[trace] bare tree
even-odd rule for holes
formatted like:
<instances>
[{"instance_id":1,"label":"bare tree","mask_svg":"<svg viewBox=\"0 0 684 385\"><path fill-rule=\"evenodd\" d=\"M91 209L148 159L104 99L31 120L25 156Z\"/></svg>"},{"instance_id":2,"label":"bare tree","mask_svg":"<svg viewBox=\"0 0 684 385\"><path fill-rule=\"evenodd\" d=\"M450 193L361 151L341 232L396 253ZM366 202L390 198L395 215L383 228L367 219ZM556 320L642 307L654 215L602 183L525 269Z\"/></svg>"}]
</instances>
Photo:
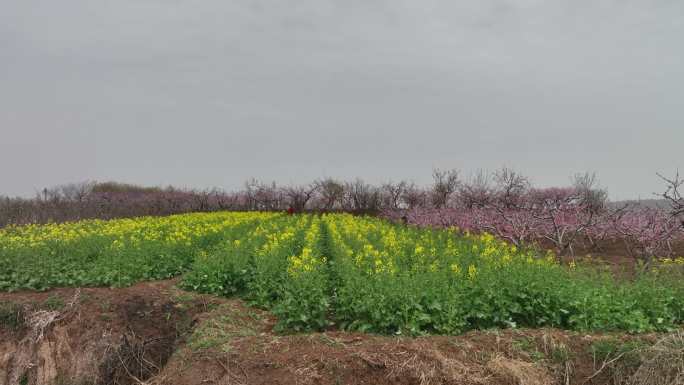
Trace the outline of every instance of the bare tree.
<instances>
[{"instance_id":1,"label":"bare tree","mask_svg":"<svg viewBox=\"0 0 684 385\"><path fill-rule=\"evenodd\" d=\"M319 208L327 211L335 209L341 206L345 193L345 187L343 183L331 178L326 178L314 182L317 187L317 190L321 201Z\"/></svg>"},{"instance_id":2,"label":"bare tree","mask_svg":"<svg viewBox=\"0 0 684 385\"><path fill-rule=\"evenodd\" d=\"M60 187L52 187L50 188L44 188L39 196L38 194L38 199L44 202L59 202L63 200Z\"/></svg>"},{"instance_id":3,"label":"bare tree","mask_svg":"<svg viewBox=\"0 0 684 385\"><path fill-rule=\"evenodd\" d=\"M670 204L670 214L679 220L683 229L684 227L684 198L679 190L684 184L684 179L680 178L679 172L677 171L674 178L667 178L658 173L658 176L666 182L666 190L660 195Z\"/></svg>"},{"instance_id":4,"label":"bare tree","mask_svg":"<svg viewBox=\"0 0 684 385\"><path fill-rule=\"evenodd\" d=\"M454 169L450 170L445 170L433 169L433 184L431 194L432 205L436 208L441 208L446 207L452 194L456 191L459 185L459 180L458 171Z\"/></svg>"},{"instance_id":5,"label":"bare tree","mask_svg":"<svg viewBox=\"0 0 684 385\"><path fill-rule=\"evenodd\" d=\"M531 189L531 184L528 178L517 172L509 168L504 167L493 174L493 176L495 187L496 202L505 209L515 207L520 205L525 195Z\"/></svg>"},{"instance_id":6,"label":"bare tree","mask_svg":"<svg viewBox=\"0 0 684 385\"><path fill-rule=\"evenodd\" d=\"M238 200L239 198L239 194L231 194L217 188L215 188L210 191L211 199L211 205L216 207L219 210L235 210L240 209Z\"/></svg>"},{"instance_id":7,"label":"bare tree","mask_svg":"<svg viewBox=\"0 0 684 385\"><path fill-rule=\"evenodd\" d=\"M58 187L59 192L63 199L76 202L81 202L85 200L92 191L95 184L94 182L86 181L86 182L66 184Z\"/></svg>"},{"instance_id":8,"label":"bare tree","mask_svg":"<svg viewBox=\"0 0 684 385\"><path fill-rule=\"evenodd\" d=\"M607 200L608 196L606 191L598 186L598 181L595 173L590 173L586 172L582 174L576 174L574 177L573 185L579 196L580 202L586 209L596 213L602 212L606 207Z\"/></svg>"},{"instance_id":9,"label":"bare tree","mask_svg":"<svg viewBox=\"0 0 684 385\"><path fill-rule=\"evenodd\" d=\"M402 198L408 185L407 181L403 181L396 183L391 182L384 183L381 187L381 194L382 204L384 208L395 210L400 208L402 202Z\"/></svg>"},{"instance_id":10,"label":"bare tree","mask_svg":"<svg viewBox=\"0 0 684 385\"><path fill-rule=\"evenodd\" d=\"M193 194L192 198L193 204L193 211L203 212L208 211L210 207L211 191L207 190L203 190L201 191L197 191Z\"/></svg>"},{"instance_id":11,"label":"bare tree","mask_svg":"<svg viewBox=\"0 0 684 385\"><path fill-rule=\"evenodd\" d=\"M253 178L245 182L244 190L247 200L247 210L254 210L258 209L257 194L259 188L260 182Z\"/></svg>"},{"instance_id":12,"label":"bare tree","mask_svg":"<svg viewBox=\"0 0 684 385\"><path fill-rule=\"evenodd\" d=\"M319 187L316 183L312 183L304 186L293 186L285 187L281 189L288 202L289 206L296 211L302 211L306 209L306 205L312 198L318 189Z\"/></svg>"},{"instance_id":13,"label":"bare tree","mask_svg":"<svg viewBox=\"0 0 684 385\"><path fill-rule=\"evenodd\" d=\"M484 207L489 204L493 196L493 191L488 174L482 170L478 170L475 174L470 177L467 182L461 183L458 189L458 198L459 202L463 207L471 209L472 208Z\"/></svg>"},{"instance_id":14,"label":"bare tree","mask_svg":"<svg viewBox=\"0 0 684 385\"><path fill-rule=\"evenodd\" d=\"M417 186L415 183L411 182L412 183L407 184L401 197L401 201L403 206L408 209L414 209L427 206L427 194L425 190Z\"/></svg>"},{"instance_id":15,"label":"bare tree","mask_svg":"<svg viewBox=\"0 0 684 385\"><path fill-rule=\"evenodd\" d=\"M379 189L376 187L366 183L362 180L357 178L354 182L347 182L345 185L345 197L343 201L343 208L348 211L363 212L365 213L378 211L380 207L380 198Z\"/></svg>"},{"instance_id":16,"label":"bare tree","mask_svg":"<svg viewBox=\"0 0 684 385\"><path fill-rule=\"evenodd\" d=\"M274 181L270 185L253 178L245 182L245 190L248 200L248 210L277 210L282 208L282 194L278 189Z\"/></svg>"}]
</instances>

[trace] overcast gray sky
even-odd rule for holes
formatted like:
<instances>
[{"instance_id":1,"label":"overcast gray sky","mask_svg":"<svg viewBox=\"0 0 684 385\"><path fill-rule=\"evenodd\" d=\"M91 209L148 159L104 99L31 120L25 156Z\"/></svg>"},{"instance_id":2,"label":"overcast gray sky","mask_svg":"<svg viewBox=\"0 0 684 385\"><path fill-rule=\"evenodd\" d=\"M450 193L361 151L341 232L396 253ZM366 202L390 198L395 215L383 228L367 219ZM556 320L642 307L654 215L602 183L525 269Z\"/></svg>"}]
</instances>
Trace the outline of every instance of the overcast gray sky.
<instances>
[{"instance_id":1,"label":"overcast gray sky","mask_svg":"<svg viewBox=\"0 0 684 385\"><path fill-rule=\"evenodd\" d=\"M405 179L428 184L432 167L491 170L506 164L528 175L539 185L567 184L572 173L594 170L614 199L646 197L662 188L654 172L672 173L684 164L684 1L675 0L650 1L510 0L157 0L65 1L2 0L0 12L0 194L28 195L45 186L84 180L114 180L152 185L238 188L248 176L281 183L307 182L319 176L361 177L370 182Z\"/></svg>"}]
</instances>

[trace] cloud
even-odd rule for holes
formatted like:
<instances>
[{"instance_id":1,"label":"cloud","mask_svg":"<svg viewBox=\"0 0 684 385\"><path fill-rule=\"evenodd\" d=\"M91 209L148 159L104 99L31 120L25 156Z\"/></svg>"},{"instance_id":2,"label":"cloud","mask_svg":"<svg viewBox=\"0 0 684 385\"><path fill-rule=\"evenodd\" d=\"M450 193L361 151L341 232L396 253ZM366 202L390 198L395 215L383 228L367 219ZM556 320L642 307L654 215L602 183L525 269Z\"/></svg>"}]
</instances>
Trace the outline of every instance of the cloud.
<instances>
[{"instance_id":1,"label":"cloud","mask_svg":"<svg viewBox=\"0 0 684 385\"><path fill-rule=\"evenodd\" d=\"M561 1L331 0L141 1L123 0L95 3L83 0L65 2L34 1L6 4L0 17L0 135L0 171L3 193L24 194L46 185L86 179L116 179L141 183L236 187L249 176L286 181L306 181L322 175L359 176L374 181L405 178L427 183L431 167L492 168L507 164L526 172L541 184L566 183L573 172L595 169L616 198L646 195L659 188L654 173L681 166L677 143L684 142L680 102L684 96L684 55L679 48L684 31L681 1Z\"/></svg>"}]
</instances>

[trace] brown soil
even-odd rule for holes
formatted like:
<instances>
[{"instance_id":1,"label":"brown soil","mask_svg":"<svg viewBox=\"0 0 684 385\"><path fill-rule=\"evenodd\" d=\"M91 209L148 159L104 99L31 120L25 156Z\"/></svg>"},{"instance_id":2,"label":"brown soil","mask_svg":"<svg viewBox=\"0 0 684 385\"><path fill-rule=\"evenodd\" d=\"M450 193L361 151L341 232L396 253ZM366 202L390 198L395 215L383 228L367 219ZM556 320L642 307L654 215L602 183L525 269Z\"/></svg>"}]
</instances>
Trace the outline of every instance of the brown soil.
<instances>
[{"instance_id":1,"label":"brown soil","mask_svg":"<svg viewBox=\"0 0 684 385\"><path fill-rule=\"evenodd\" d=\"M549 329L479 331L457 336L406 337L373 335L335 331L302 335L284 335L273 332L274 318L270 313L246 306L239 300L220 299L184 292L174 287L175 280L140 284L124 289L59 289L44 293L0 293L0 302L16 304L24 314L24 322L18 326L0 324L0 385L87 384L148 384L189 385L212 384L421 384L535 385L552 384L584 385L621 383L639 368L638 362L627 361L628 355L619 356L621 347L654 345L661 335L628 336L620 335L583 334ZM616 348L603 355L591 352L599 345ZM37 324L40 319L50 321L41 327Z\"/></svg>"},{"instance_id":2,"label":"brown soil","mask_svg":"<svg viewBox=\"0 0 684 385\"><path fill-rule=\"evenodd\" d=\"M181 348L155 380L159 385L240 384L326 384L410 384L423 385L438 384L479 385L616 384L617 375L630 375L638 366L630 367L619 361L607 365L601 370L603 364L616 357L618 353L597 357L591 348L600 341L619 350L624 344L653 345L660 337L656 335L629 336L619 335L583 334L550 329L477 331L458 336L392 337L334 331L301 335L278 335L271 332L274 320L265 313L245 308L237 302L230 302L204 316L204 321L196 330L189 343Z\"/></svg>"},{"instance_id":3,"label":"brown soil","mask_svg":"<svg viewBox=\"0 0 684 385\"><path fill-rule=\"evenodd\" d=\"M67 384L131 384L152 377L164 366L186 332L190 331L196 322L196 315L209 309L213 299L180 292L173 288L173 281L138 284L132 287L119 289L94 288L74 289L58 289L43 293L0 293L0 304L9 304L21 314L21 323L0 325L0 385Z\"/></svg>"}]
</instances>

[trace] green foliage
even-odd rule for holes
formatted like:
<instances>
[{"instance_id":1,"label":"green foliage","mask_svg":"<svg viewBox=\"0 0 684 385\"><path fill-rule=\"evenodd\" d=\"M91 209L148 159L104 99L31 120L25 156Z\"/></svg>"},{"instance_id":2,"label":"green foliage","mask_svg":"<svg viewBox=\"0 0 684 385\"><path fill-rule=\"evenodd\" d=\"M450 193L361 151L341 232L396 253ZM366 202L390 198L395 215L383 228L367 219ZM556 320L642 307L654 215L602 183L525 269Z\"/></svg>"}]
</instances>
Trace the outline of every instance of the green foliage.
<instances>
[{"instance_id":1,"label":"green foliage","mask_svg":"<svg viewBox=\"0 0 684 385\"><path fill-rule=\"evenodd\" d=\"M43 303L43 307L49 310L55 311L56 310L60 310L64 308L65 304L64 300L60 297L55 295L50 295Z\"/></svg>"},{"instance_id":2,"label":"green foliage","mask_svg":"<svg viewBox=\"0 0 684 385\"><path fill-rule=\"evenodd\" d=\"M681 271L646 272L632 280L619 279L608 272L592 268L560 266L552 256L540 256L529 250L517 250L487 236L459 235L452 232L391 225L369 218L356 218L349 221L331 217L327 224L336 232L331 253L337 279L333 314L342 328L388 334L421 334L428 333L451 334L473 329L521 327L553 327L575 330L624 330L629 332L668 331L683 323L684 287Z\"/></svg>"},{"instance_id":3,"label":"green foliage","mask_svg":"<svg viewBox=\"0 0 684 385\"><path fill-rule=\"evenodd\" d=\"M323 285L314 281L310 282L292 283L286 287L281 298L275 304L272 309L273 313L278 317L279 322L275 329L278 331L293 331L298 332L316 330L321 330L328 326L329 296L323 291Z\"/></svg>"},{"instance_id":4,"label":"green foliage","mask_svg":"<svg viewBox=\"0 0 684 385\"><path fill-rule=\"evenodd\" d=\"M142 280L168 279L188 270L197 255L215 246L236 233L241 234L256 226L257 221L272 218L278 214L244 213L203 213L161 217L147 217L107 221L91 220L72 223L24 226L0 229L0 290L8 291L23 290L44 290L55 287L110 286L126 286Z\"/></svg>"},{"instance_id":5,"label":"green foliage","mask_svg":"<svg viewBox=\"0 0 684 385\"><path fill-rule=\"evenodd\" d=\"M681 269L647 271L631 280L619 279L607 271L588 267L559 265L555 257L530 249L519 249L486 234L474 235L451 229L441 230L391 224L375 218L340 215L287 215L251 213L216 213L105 222L92 220L70 225L4 229L0 236L0 277L0 290L43 289L54 286L123 285L143 280L165 278L184 273L181 285L188 290L224 296L239 296L252 305L271 310L278 318L277 330L298 332L325 329L334 324L344 329L385 334L417 335L428 334L456 334L475 329L530 327L552 327L575 330L622 330L635 333L673 330L684 323L684 281ZM57 298L46 301L46 306L58 308L64 304Z\"/></svg>"},{"instance_id":6,"label":"green foliage","mask_svg":"<svg viewBox=\"0 0 684 385\"><path fill-rule=\"evenodd\" d=\"M563 364L571 360L573 356L572 352L566 345L560 344L562 345L553 346L550 353L550 357L552 361L557 364Z\"/></svg>"},{"instance_id":7,"label":"green foliage","mask_svg":"<svg viewBox=\"0 0 684 385\"><path fill-rule=\"evenodd\" d=\"M589 350L593 357L595 362L611 362L611 367L630 367L635 368L639 366L643 360L642 355L643 351L650 345L646 343L638 340L632 340L624 342L617 338L612 337L608 337L593 342L589 348Z\"/></svg>"},{"instance_id":8,"label":"green foliage","mask_svg":"<svg viewBox=\"0 0 684 385\"><path fill-rule=\"evenodd\" d=\"M0 327L4 327L9 329L14 330L21 328L24 324L24 311L22 307L18 304L12 302L4 301L0 303Z\"/></svg>"},{"instance_id":9,"label":"green foliage","mask_svg":"<svg viewBox=\"0 0 684 385\"><path fill-rule=\"evenodd\" d=\"M226 296L235 295L241 296L254 306L272 309L279 319L278 329L299 331L321 328L325 325L326 312L320 309L326 308L325 303L315 301L326 301L327 297L316 284L311 284L308 280L295 279L288 274L289 257L301 254L305 244L305 233L313 226L321 226L317 223L312 225L312 218L307 216L278 217L271 221L260 223L256 228L234 235L233 239L223 243L210 252L196 259L190 272L185 275L181 284L184 288L202 292Z\"/></svg>"},{"instance_id":10,"label":"green foliage","mask_svg":"<svg viewBox=\"0 0 684 385\"><path fill-rule=\"evenodd\" d=\"M190 348L195 351L199 351L211 349L217 349L226 352L231 351L233 341L238 338L256 335L258 333L257 324L245 319L238 308L228 305L221 305L211 313L210 317L194 330L188 341Z\"/></svg>"}]
</instances>

